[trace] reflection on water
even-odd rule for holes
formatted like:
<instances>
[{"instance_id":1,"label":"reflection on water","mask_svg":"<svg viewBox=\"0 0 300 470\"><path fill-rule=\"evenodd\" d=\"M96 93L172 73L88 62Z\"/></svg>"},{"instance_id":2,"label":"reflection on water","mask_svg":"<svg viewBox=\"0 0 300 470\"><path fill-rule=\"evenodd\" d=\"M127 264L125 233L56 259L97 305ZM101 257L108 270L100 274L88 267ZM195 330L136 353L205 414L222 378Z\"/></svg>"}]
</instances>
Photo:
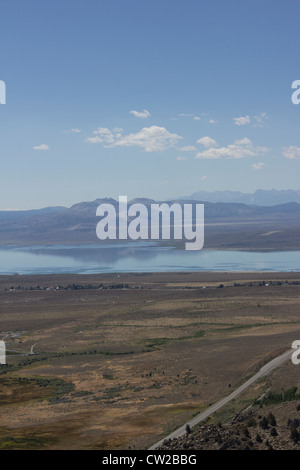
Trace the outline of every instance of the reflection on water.
<instances>
[{"instance_id":1,"label":"reflection on water","mask_svg":"<svg viewBox=\"0 0 300 470\"><path fill-rule=\"evenodd\" d=\"M125 243L84 245L40 245L23 247L13 246L0 247L0 274L80 273L133 272L186 271L300 271L300 252L296 251L284 252L247 252L206 250L194 251L178 250L171 247L162 247L152 242L129 242Z\"/></svg>"},{"instance_id":2,"label":"reflection on water","mask_svg":"<svg viewBox=\"0 0 300 470\"><path fill-rule=\"evenodd\" d=\"M96 245L72 245L68 246L64 245L48 246L42 246L26 247L21 251L28 253L32 253L37 256L45 255L53 257L58 257L71 258L79 263L106 263L110 265L115 263L119 260L126 258L133 258L143 260L150 259L157 256L159 252L167 248L159 247L152 243L150 248L148 244L139 245L132 243L126 244L110 244L106 245L102 244ZM149 249L154 246L155 246L155 249Z\"/></svg>"}]
</instances>

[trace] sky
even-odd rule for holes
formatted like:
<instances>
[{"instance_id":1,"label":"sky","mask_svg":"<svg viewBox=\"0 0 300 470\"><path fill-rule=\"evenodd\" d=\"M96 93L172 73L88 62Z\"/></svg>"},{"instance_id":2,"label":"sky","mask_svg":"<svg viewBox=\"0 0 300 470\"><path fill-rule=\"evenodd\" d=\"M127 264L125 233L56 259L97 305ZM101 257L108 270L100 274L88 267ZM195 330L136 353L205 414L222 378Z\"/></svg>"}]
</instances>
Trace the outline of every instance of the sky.
<instances>
[{"instance_id":1,"label":"sky","mask_svg":"<svg viewBox=\"0 0 300 470\"><path fill-rule=\"evenodd\" d=\"M124 195L129 198L146 197L161 200L189 195L198 190L208 191L225 190L253 192L257 189L299 189L300 149L300 106L292 103L292 83L300 78L298 55L300 0L113 0L0 0L0 79L6 85L6 104L0 104L0 210L28 209L59 205L70 206L77 202Z\"/></svg>"}]
</instances>

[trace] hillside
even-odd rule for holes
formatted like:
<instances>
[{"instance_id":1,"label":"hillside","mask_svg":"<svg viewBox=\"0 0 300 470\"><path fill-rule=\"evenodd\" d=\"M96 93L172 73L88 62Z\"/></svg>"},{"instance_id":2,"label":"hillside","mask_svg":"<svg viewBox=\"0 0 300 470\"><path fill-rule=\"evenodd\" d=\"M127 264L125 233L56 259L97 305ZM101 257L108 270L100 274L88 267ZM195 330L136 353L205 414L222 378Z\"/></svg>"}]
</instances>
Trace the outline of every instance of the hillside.
<instances>
[{"instance_id":1,"label":"hillside","mask_svg":"<svg viewBox=\"0 0 300 470\"><path fill-rule=\"evenodd\" d=\"M187 449L200 450L300 450L300 399L294 401L276 405L261 408L257 406L237 413L231 420L224 424L223 423L202 425L193 431L180 438L165 442L160 448L166 450L183 450Z\"/></svg>"}]
</instances>

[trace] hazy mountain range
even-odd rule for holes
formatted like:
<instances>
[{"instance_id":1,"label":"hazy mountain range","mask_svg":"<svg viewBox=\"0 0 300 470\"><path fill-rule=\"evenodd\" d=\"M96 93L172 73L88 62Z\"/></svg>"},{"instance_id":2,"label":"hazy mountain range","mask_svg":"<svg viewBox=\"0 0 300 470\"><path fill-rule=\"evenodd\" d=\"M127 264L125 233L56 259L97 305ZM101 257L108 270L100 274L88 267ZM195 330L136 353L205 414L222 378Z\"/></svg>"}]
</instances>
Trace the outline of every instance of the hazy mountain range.
<instances>
[{"instance_id":1,"label":"hazy mountain range","mask_svg":"<svg viewBox=\"0 0 300 470\"><path fill-rule=\"evenodd\" d=\"M283 250L300 249L300 204L296 202L291 202L269 206L249 205L243 203L219 202L205 202L205 248L225 249L266 250ZM96 235L96 226L100 219L96 215L96 208L103 203L109 203L117 207L118 201L106 198L88 202L81 202L69 208L60 206L28 211L0 211L0 244L4 245L53 244L92 243L108 243L99 241ZM155 202L163 202L144 198L129 201L129 205L138 202L148 206ZM172 203L187 204L186 198L167 202ZM181 247L181 242L171 241L167 243Z\"/></svg>"},{"instance_id":2,"label":"hazy mountain range","mask_svg":"<svg viewBox=\"0 0 300 470\"><path fill-rule=\"evenodd\" d=\"M300 203L300 190L264 190L260 189L252 193L244 193L237 191L213 191L215 192L200 191L196 192L189 196L182 197L182 199L213 202L240 203L252 205L261 205L270 206L292 202Z\"/></svg>"}]
</instances>

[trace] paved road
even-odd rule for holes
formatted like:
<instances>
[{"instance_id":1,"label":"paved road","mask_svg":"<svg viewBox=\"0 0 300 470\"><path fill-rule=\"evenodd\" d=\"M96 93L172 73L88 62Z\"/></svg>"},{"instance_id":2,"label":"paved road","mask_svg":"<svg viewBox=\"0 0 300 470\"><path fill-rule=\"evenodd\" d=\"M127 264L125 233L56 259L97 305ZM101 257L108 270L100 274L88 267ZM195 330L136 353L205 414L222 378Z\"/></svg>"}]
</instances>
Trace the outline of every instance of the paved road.
<instances>
[{"instance_id":1,"label":"paved road","mask_svg":"<svg viewBox=\"0 0 300 470\"><path fill-rule=\"evenodd\" d=\"M213 413L220 409L246 389L251 385L258 379L270 373L274 369L280 365L289 358L290 358L294 350L290 349L280 356L274 359L261 368L258 373L257 373L237 389L231 393L231 394L212 405L202 412L193 418L188 422L189 426L192 427L209 417ZM149 450L153 450L160 446L165 439L172 439L180 437L186 433L186 423L166 437L161 440L149 448Z\"/></svg>"}]
</instances>

